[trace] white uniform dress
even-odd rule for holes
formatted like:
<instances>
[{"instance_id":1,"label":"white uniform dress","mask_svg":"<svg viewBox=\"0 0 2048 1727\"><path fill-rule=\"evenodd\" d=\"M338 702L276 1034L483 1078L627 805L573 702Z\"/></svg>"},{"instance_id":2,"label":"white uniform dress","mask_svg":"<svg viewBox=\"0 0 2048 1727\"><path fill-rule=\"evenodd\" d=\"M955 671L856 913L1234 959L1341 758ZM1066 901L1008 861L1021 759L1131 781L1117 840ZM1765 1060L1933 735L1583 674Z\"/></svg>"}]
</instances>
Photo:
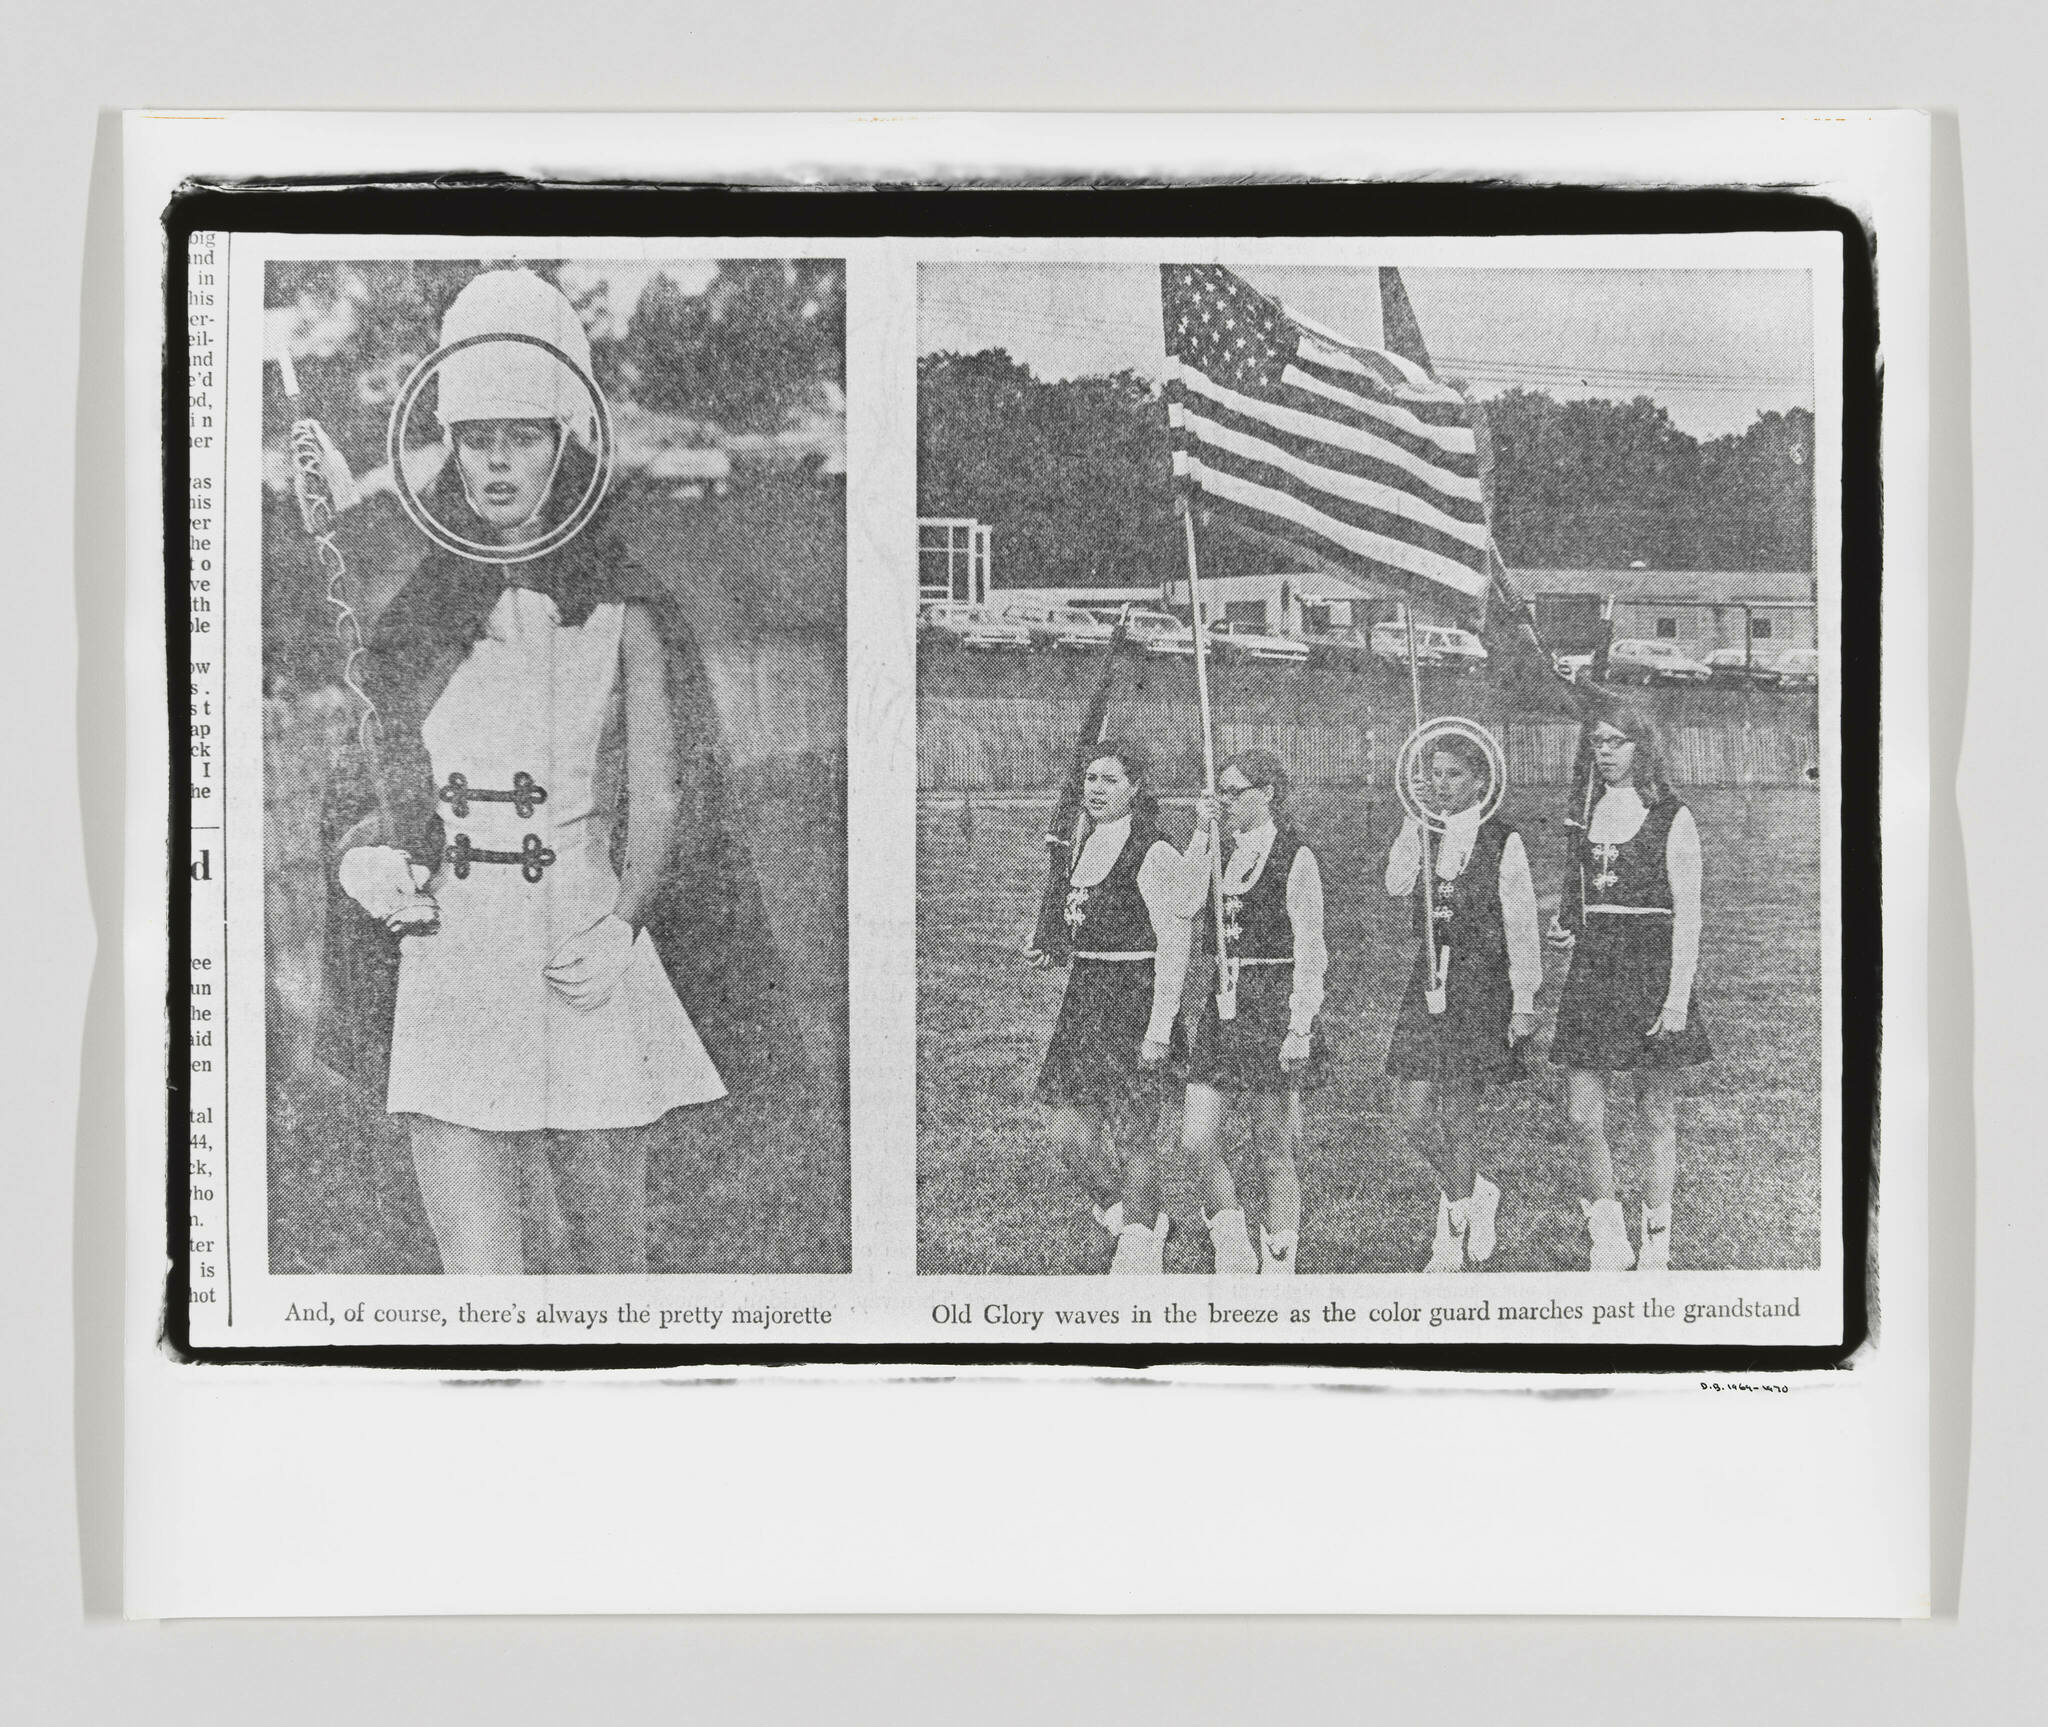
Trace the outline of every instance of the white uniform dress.
<instances>
[{"instance_id":1,"label":"white uniform dress","mask_svg":"<svg viewBox=\"0 0 2048 1727\"><path fill-rule=\"evenodd\" d=\"M621 678L622 603L597 604L581 626L563 627L550 597L508 586L490 614L486 633L455 672L421 728L438 792L465 781L468 798L437 797L447 848L428 889L440 906L441 930L402 941L387 1107L483 1130L595 1129L643 1126L676 1107L720 1098L726 1091L647 934L639 933L624 972L604 1005L583 1011L559 998L542 974L561 945L613 910L620 886L610 861L611 815L594 804L599 747ZM543 802L479 801L475 791L511 792L523 773L546 794ZM519 863L462 861L463 839L472 850L520 855Z\"/></svg>"}]
</instances>

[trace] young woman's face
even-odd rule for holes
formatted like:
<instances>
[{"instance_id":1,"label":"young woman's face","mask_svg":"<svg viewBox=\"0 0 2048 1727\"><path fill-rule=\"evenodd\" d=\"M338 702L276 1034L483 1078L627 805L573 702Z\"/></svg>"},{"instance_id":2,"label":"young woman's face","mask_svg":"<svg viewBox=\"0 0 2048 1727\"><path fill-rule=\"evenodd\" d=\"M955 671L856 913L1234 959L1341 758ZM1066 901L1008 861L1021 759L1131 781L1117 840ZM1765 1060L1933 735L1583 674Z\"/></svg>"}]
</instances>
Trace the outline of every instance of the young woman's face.
<instances>
[{"instance_id":1,"label":"young woman's face","mask_svg":"<svg viewBox=\"0 0 2048 1727\"><path fill-rule=\"evenodd\" d=\"M1218 777L1217 790L1223 801L1227 820L1234 831L1247 832L1257 829L1264 823L1270 812L1272 789L1250 783L1239 769L1233 766L1225 769Z\"/></svg>"},{"instance_id":2,"label":"young woman's face","mask_svg":"<svg viewBox=\"0 0 2048 1727\"><path fill-rule=\"evenodd\" d=\"M1636 745L1627 735L1612 725L1602 722L1595 726L1593 734L1594 759L1597 772L1604 783L1610 786L1633 783Z\"/></svg>"},{"instance_id":3,"label":"young woman's face","mask_svg":"<svg viewBox=\"0 0 2048 1727\"><path fill-rule=\"evenodd\" d=\"M1447 750L1439 750L1430 757L1429 768L1431 794L1439 812L1447 815L1461 812L1479 799L1482 788L1480 778L1462 758Z\"/></svg>"},{"instance_id":4,"label":"young woman's face","mask_svg":"<svg viewBox=\"0 0 2048 1727\"><path fill-rule=\"evenodd\" d=\"M533 520L546 500L555 469L558 429L552 422L540 419L460 421L454 428L455 449L471 504L488 527L504 532L520 529Z\"/></svg>"},{"instance_id":5,"label":"young woman's face","mask_svg":"<svg viewBox=\"0 0 2048 1727\"><path fill-rule=\"evenodd\" d=\"M1083 803L1091 819L1098 823L1120 820L1131 811L1138 787L1119 759L1106 756L1089 764L1084 780Z\"/></svg>"}]
</instances>

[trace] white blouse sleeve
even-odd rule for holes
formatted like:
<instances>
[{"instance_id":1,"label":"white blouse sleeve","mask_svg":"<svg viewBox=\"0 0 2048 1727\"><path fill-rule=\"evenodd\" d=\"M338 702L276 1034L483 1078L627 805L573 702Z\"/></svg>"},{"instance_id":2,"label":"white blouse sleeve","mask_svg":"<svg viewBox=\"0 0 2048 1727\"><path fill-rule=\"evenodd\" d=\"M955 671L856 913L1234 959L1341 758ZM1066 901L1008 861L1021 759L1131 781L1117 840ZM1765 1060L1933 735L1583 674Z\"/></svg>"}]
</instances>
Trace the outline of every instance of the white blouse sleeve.
<instances>
[{"instance_id":1,"label":"white blouse sleeve","mask_svg":"<svg viewBox=\"0 0 2048 1727\"><path fill-rule=\"evenodd\" d=\"M1674 817L1667 837L1666 867L1673 898L1674 918L1671 972L1665 1007L1683 1012L1690 1002L1697 964L1702 925L1702 855L1697 826L1689 809L1681 807Z\"/></svg>"},{"instance_id":2,"label":"white blouse sleeve","mask_svg":"<svg viewBox=\"0 0 2048 1727\"><path fill-rule=\"evenodd\" d=\"M1508 968L1513 998L1512 1013L1533 1014L1543 978L1543 962L1535 890L1521 834L1511 833L1502 848L1499 872L1499 894L1508 953Z\"/></svg>"},{"instance_id":3,"label":"white blouse sleeve","mask_svg":"<svg viewBox=\"0 0 2048 1727\"><path fill-rule=\"evenodd\" d=\"M1210 898L1211 881L1215 865L1209 828L1198 824L1191 838L1187 851L1176 859L1176 885L1174 891L1174 904L1178 917L1192 919L1202 913Z\"/></svg>"},{"instance_id":4,"label":"white blouse sleeve","mask_svg":"<svg viewBox=\"0 0 2048 1727\"><path fill-rule=\"evenodd\" d=\"M1167 841L1160 840L1153 843L1138 871L1138 885L1152 922L1156 944L1153 1002L1146 1035L1147 1042L1168 1043L1179 1008L1192 944L1192 919L1178 909L1184 860Z\"/></svg>"},{"instance_id":5,"label":"white blouse sleeve","mask_svg":"<svg viewBox=\"0 0 2048 1727\"><path fill-rule=\"evenodd\" d=\"M1422 846L1420 824L1412 817L1408 817L1389 852L1385 872L1385 891L1394 898L1405 897L1414 890L1421 866Z\"/></svg>"},{"instance_id":6,"label":"white blouse sleeve","mask_svg":"<svg viewBox=\"0 0 2048 1727\"><path fill-rule=\"evenodd\" d=\"M1293 931L1294 953L1294 978L1290 1006L1290 1032L1306 1037L1324 1000L1327 951L1324 936L1324 900L1319 866L1313 852L1304 846L1297 849L1287 883L1287 904Z\"/></svg>"}]
</instances>

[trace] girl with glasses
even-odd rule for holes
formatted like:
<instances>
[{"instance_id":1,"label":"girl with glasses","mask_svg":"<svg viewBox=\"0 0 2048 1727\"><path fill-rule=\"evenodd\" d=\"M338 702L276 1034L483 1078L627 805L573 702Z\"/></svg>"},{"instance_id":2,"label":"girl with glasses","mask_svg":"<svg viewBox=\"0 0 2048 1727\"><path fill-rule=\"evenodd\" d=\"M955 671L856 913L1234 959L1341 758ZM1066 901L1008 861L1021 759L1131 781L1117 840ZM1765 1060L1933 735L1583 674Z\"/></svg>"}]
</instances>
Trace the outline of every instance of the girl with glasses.
<instances>
[{"instance_id":1,"label":"girl with glasses","mask_svg":"<svg viewBox=\"0 0 2048 1727\"><path fill-rule=\"evenodd\" d=\"M1297 1156L1302 1137L1302 1092L1325 1084L1327 1060L1316 1027L1327 964L1323 930L1323 888L1317 857L1300 839L1287 815L1289 779L1278 758L1262 750L1231 757L1218 774L1216 792L1197 801L1197 827L1184 861L1182 911L1200 921L1205 951L1213 952L1213 919L1200 917L1210 886L1220 824L1226 820L1233 835L1222 879L1226 948L1235 991L1235 1016L1222 1018L1214 989L1206 989L1183 1049L1187 1079L1181 1144L1200 1170L1216 1273L1290 1275L1296 1268L1303 1214ZM1241 1101L1250 1114L1264 1200L1257 1251L1222 1142L1232 1109Z\"/></svg>"},{"instance_id":2,"label":"girl with glasses","mask_svg":"<svg viewBox=\"0 0 2048 1727\"><path fill-rule=\"evenodd\" d=\"M1672 791L1655 731L1645 713L1609 696L1590 714L1581 735L1563 901L1548 940L1572 960L1558 1012L1550 1059L1566 1070L1568 1116L1582 1158L1591 1270L1661 1270L1669 1265L1677 1152L1676 1095L1679 1072L1710 1060L1711 1048L1693 998L1702 924L1700 842L1693 815ZM1606 1132L1606 1107L1613 1074L1634 1074L1638 1108L1649 1139L1649 1168L1643 1185L1640 1252L1631 1245Z\"/></svg>"}]
</instances>

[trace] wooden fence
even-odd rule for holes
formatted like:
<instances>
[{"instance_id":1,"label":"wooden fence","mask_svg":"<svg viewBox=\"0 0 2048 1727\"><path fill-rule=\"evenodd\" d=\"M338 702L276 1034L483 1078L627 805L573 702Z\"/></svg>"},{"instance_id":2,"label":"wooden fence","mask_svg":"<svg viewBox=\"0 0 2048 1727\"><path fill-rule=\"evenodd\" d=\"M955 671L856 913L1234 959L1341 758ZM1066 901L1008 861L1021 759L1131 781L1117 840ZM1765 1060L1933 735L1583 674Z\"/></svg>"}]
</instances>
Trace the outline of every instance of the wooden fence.
<instances>
[{"instance_id":1,"label":"wooden fence","mask_svg":"<svg viewBox=\"0 0 2048 1727\"><path fill-rule=\"evenodd\" d=\"M1040 790L1059 781L1072 746L1077 702L1025 696L925 697L917 720L920 791L997 793ZM1811 704L1773 702L1757 717L1679 718L1661 731L1673 777L1682 786L1794 785L1810 782L1818 766L1818 743ZM1224 714L1218 719L1217 748L1225 755L1256 748L1276 754L1300 785L1386 786L1409 723L1404 712L1379 723ZM1187 703L1140 699L1117 708L1112 729L1146 743L1165 783L1190 787L1201 780L1201 756ZM1577 742L1577 725L1553 718L1507 718L1492 722L1505 743L1512 783L1530 786L1567 784Z\"/></svg>"}]
</instances>

